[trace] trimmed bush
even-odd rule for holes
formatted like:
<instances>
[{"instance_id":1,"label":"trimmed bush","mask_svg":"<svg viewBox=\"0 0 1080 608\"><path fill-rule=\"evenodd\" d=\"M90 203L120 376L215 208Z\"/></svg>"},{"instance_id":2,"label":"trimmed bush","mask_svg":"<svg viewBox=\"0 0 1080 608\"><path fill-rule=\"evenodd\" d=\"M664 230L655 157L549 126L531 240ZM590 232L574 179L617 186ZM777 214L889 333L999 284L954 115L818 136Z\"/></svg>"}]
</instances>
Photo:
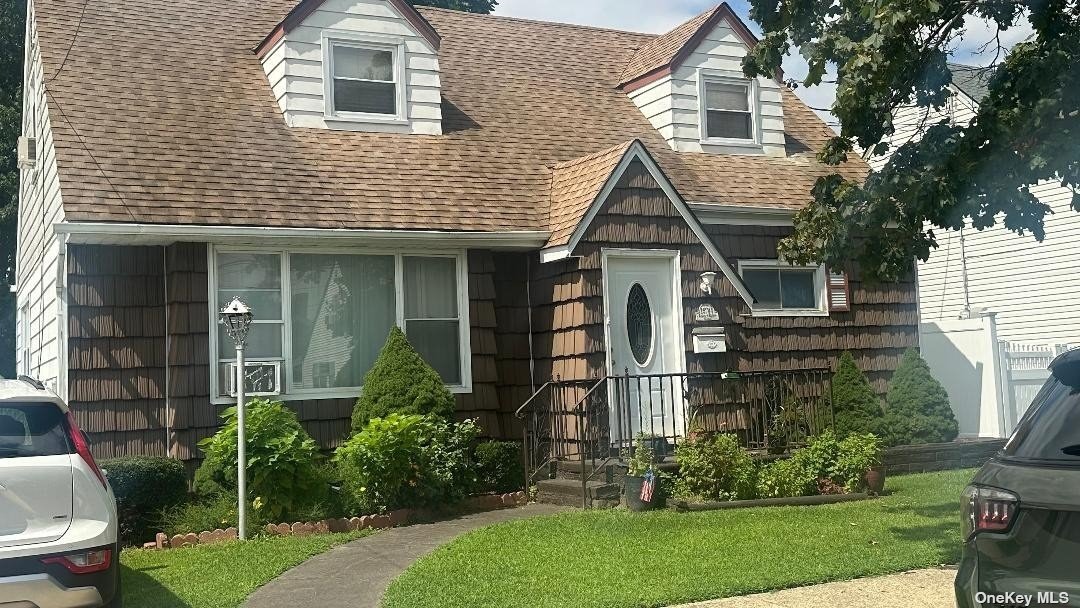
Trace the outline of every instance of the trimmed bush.
<instances>
[{"instance_id":1,"label":"trimmed bush","mask_svg":"<svg viewBox=\"0 0 1080 608\"><path fill-rule=\"evenodd\" d=\"M354 433L359 432L374 418L384 418L390 414L421 415L431 414L447 419L453 415L455 404L454 398L438 374L409 343L404 333L398 327L394 327L372 368L365 376L362 392L355 405L352 417L352 429Z\"/></svg>"},{"instance_id":2,"label":"trimmed bush","mask_svg":"<svg viewBox=\"0 0 1080 608\"><path fill-rule=\"evenodd\" d=\"M710 438L702 438L680 444L675 452L679 468L679 475L675 487L675 495L681 498L698 499L706 501L722 501L754 498L756 479L756 464L734 434L720 434Z\"/></svg>"},{"instance_id":3,"label":"trimmed bush","mask_svg":"<svg viewBox=\"0 0 1080 608\"><path fill-rule=\"evenodd\" d=\"M324 499L328 489L320 464L321 456L317 445L300 424L294 412L279 402L256 399L249 403L246 410L246 454L248 462L248 497L261 516L276 521L282 521L290 515ZM236 493L237 448L237 426L236 407L223 411L224 425L215 435L200 442L199 446L205 454L205 460L196 472L194 488L203 498Z\"/></svg>"},{"instance_id":4,"label":"trimmed bush","mask_svg":"<svg viewBox=\"0 0 1080 608\"><path fill-rule=\"evenodd\" d=\"M952 410L944 387L933 377L927 364L915 349L908 349L890 384L886 400L886 409L880 433L888 446L951 442L958 436L958 423Z\"/></svg>"},{"instance_id":5,"label":"trimmed bush","mask_svg":"<svg viewBox=\"0 0 1080 608\"><path fill-rule=\"evenodd\" d=\"M481 492L508 493L523 489L525 475L522 454L522 445L518 442L507 442L489 441L478 444L474 450L475 469L478 480L477 489Z\"/></svg>"},{"instance_id":6,"label":"trimmed bush","mask_svg":"<svg viewBox=\"0 0 1080 608\"><path fill-rule=\"evenodd\" d=\"M346 506L358 513L371 513L403 508L438 507L460 501L476 486L476 477L470 462L471 447L480 433L474 421L452 424L437 416L389 414L386 418L375 418L338 448L334 460L341 478Z\"/></svg>"},{"instance_id":7,"label":"trimmed bush","mask_svg":"<svg viewBox=\"0 0 1080 608\"><path fill-rule=\"evenodd\" d=\"M186 472L183 464L177 460L161 457L133 457L104 460L99 465L105 470L116 497L121 541L125 546L136 546L151 540L161 527L163 513L185 502L188 498Z\"/></svg>"},{"instance_id":8,"label":"trimmed bush","mask_svg":"<svg viewBox=\"0 0 1080 608\"><path fill-rule=\"evenodd\" d=\"M842 439L850 435L872 432L880 426L883 415L880 398L874 391L866 377L856 364L850 352L845 351L839 360L837 369L832 381L833 402L835 422L834 428L837 436Z\"/></svg>"}]
</instances>

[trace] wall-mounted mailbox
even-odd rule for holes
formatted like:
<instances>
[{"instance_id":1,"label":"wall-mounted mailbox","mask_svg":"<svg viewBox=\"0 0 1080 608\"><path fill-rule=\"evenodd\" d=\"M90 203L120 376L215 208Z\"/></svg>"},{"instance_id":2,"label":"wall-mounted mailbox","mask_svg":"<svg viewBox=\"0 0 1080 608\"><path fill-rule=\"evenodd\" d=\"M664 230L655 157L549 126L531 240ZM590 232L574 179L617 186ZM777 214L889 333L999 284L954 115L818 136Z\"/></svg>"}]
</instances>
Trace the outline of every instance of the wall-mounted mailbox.
<instances>
[{"instance_id":1,"label":"wall-mounted mailbox","mask_svg":"<svg viewBox=\"0 0 1080 608\"><path fill-rule=\"evenodd\" d=\"M720 353L727 352L727 344L725 330L721 327L703 327L693 329L693 340L694 352L699 354L706 353Z\"/></svg>"}]
</instances>

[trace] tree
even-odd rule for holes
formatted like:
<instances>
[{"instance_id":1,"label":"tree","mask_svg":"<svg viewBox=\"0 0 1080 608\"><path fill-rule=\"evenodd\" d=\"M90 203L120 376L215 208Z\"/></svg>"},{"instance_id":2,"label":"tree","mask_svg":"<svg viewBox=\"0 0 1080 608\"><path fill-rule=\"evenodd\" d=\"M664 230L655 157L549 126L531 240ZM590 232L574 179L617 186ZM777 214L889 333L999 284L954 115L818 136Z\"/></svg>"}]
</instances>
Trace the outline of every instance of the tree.
<instances>
[{"instance_id":1,"label":"tree","mask_svg":"<svg viewBox=\"0 0 1080 608\"><path fill-rule=\"evenodd\" d=\"M411 0L412 4L418 6L430 6L476 13L489 14L498 3L497 0Z\"/></svg>"},{"instance_id":2,"label":"tree","mask_svg":"<svg viewBox=\"0 0 1080 608\"><path fill-rule=\"evenodd\" d=\"M858 367L851 353L845 351L839 360L837 369L832 381L832 391L835 422L834 426L837 437L843 439L851 435L872 432L878 429L883 415L880 399L874 391L865 375Z\"/></svg>"},{"instance_id":3,"label":"tree","mask_svg":"<svg viewBox=\"0 0 1080 608\"><path fill-rule=\"evenodd\" d=\"M886 444L891 446L947 442L954 440L958 434L958 423L950 405L947 393L941 384L933 377L927 364L916 349L909 349L905 354L891 381L886 398L885 414L881 427L881 433Z\"/></svg>"},{"instance_id":4,"label":"tree","mask_svg":"<svg viewBox=\"0 0 1080 608\"><path fill-rule=\"evenodd\" d=\"M866 157L893 154L887 165L864 180L833 174L819 178L812 191L812 202L796 216L795 233L780 244L781 254L794 263L822 262L839 266L844 259L859 259L869 279L894 279L909 272L914 258L926 260L937 245L934 229L958 229L967 223L980 230L1002 223L1008 230L1044 239L1043 219L1051 210L1030 193L1030 187L1046 179L1073 190L1072 208L1080 212L1080 155L1076 152L1080 122L1080 0L882 0L878 2L799 0L751 0L751 17L763 27L763 40L743 61L746 75L774 75L785 54L795 46L810 65L803 86L819 85L830 67L836 68L837 97L831 111L842 123L840 134L829 141L818 157L827 164L838 165L859 147ZM998 33L995 62L985 73L989 92L969 126L940 123L923 125L921 139L891 150L885 141L894 131L892 114L898 107L939 108L947 102L952 77L945 61L970 21L985 19ZM1013 47L1006 57L1000 42L1000 33L1021 26L1026 19L1034 31L1032 38Z\"/></svg>"},{"instance_id":5,"label":"tree","mask_svg":"<svg viewBox=\"0 0 1080 608\"><path fill-rule=\"evenodd\" d=\"M23 46L26 0L0 0L0 377L12 377L15 372L15 298L7 286L15 282L15 265L19 174L14 151L21 128Z\"/></svg>"},{"instance_id":6,"label":"tree","mask_svg":"<svg viewBox=\"0 0 1080 608\"><path fill-rule=\"evenodd\" d=\"M352 430L359 433L374 418L383 418L392 413L405 415L432 414L449 419L454 411L455 403L453 395L448 391L439 375L410 344L401 329L395 326L391 330L386 343L370 371L365 376L361 394L355 405L352 417Z\"/></svg>"}]
</instances>

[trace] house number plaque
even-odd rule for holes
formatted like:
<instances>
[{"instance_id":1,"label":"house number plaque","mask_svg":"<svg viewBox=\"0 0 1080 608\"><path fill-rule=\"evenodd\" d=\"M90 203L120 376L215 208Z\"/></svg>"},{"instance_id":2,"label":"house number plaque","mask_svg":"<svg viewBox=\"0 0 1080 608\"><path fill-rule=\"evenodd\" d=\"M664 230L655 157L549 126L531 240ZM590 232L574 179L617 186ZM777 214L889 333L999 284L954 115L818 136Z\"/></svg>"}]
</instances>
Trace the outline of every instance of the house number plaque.
<instances>
[{"instance_id":1,"label":"house number plaque","mask_svg":"<svg viewBox=\"0 0 1080 608\"><path fill-rule=\"evenodd\" d=\"M701 304L696 310L694 314L694 318L696 322L708 322L719 321L719 315L715 307L709 304Z\"/></svg>"}]
</instances>

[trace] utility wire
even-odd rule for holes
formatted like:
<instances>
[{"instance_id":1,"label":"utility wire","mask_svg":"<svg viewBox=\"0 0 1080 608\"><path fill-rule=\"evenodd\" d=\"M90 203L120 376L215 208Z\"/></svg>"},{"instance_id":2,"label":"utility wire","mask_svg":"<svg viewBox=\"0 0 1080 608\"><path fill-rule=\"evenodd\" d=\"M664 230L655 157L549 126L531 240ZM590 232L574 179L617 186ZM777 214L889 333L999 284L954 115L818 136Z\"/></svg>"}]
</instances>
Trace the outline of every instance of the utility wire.
<instances>
[{"instance_id":1,"label":"utility wire","mask_svg":"<svg viewBox=\"0 0 1080 608\"><path fill-rule=\"evenodd\" d=\"M54 74L47 80L50 82L56 79L64 68L72 50L79 36L89 2L91 0L84 0L76 26L73 36L60 64Z\"/></svg>"}]
</instances>

